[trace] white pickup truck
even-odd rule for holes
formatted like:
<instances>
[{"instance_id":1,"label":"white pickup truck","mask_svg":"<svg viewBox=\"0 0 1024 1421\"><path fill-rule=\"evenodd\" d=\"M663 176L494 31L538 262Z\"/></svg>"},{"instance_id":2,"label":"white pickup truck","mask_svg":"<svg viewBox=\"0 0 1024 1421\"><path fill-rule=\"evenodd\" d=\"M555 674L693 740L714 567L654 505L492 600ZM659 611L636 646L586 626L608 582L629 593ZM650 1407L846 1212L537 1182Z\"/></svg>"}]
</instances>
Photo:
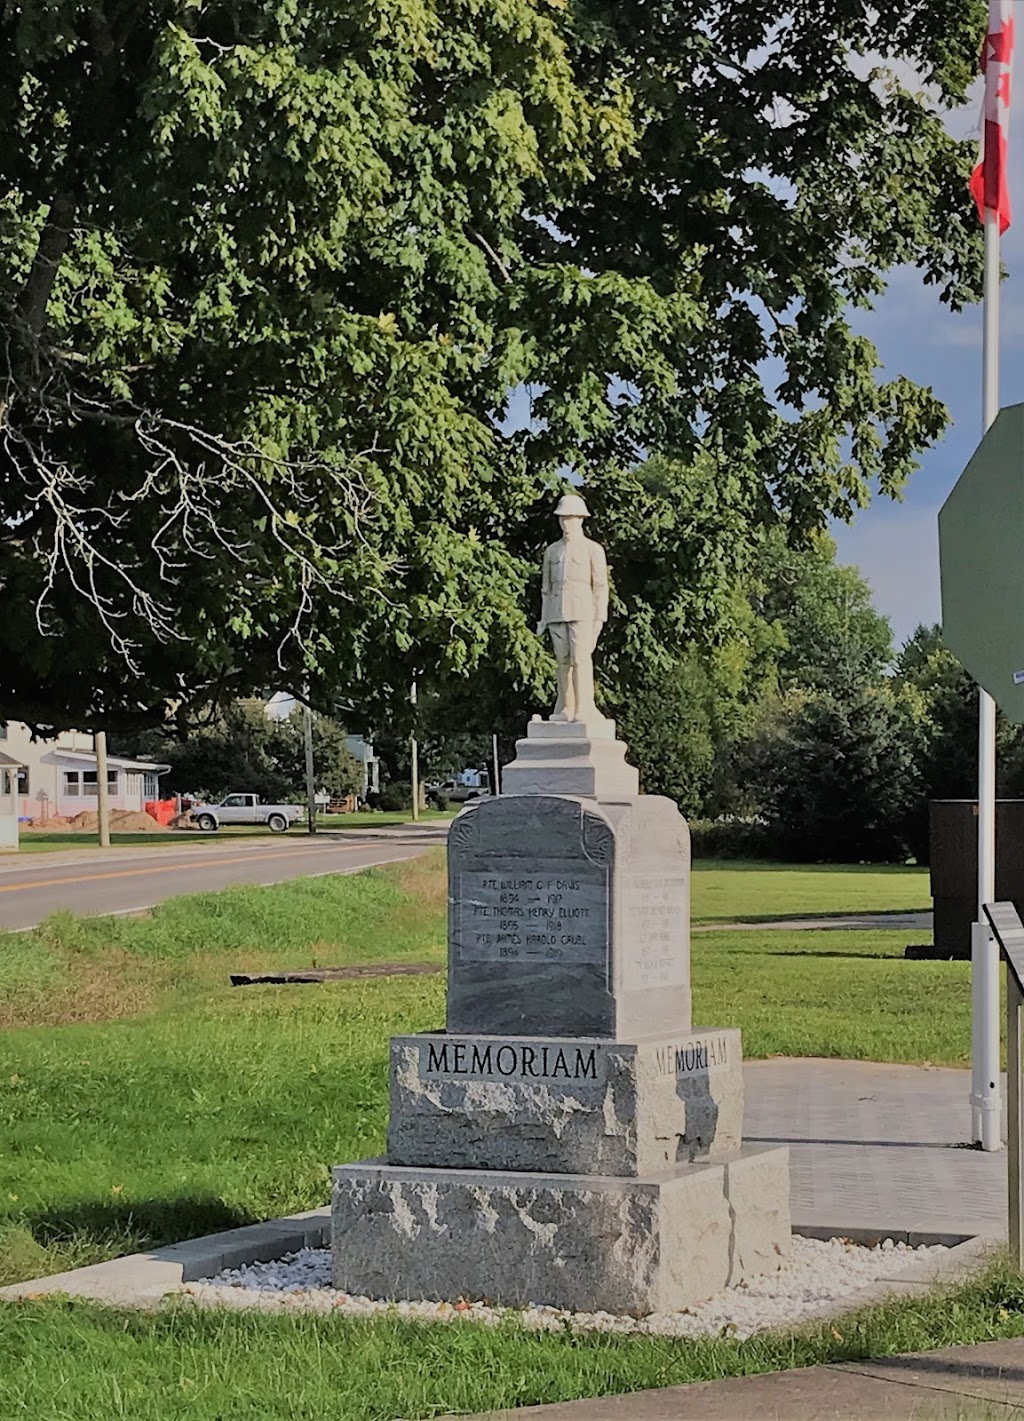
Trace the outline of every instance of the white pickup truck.
<instances>
[{"instance_id":1,"label":"white pickup truck","mask_svg":"<svg viewBox=\"0 0 1024 1421\"><path fill-rule=\"evenodd\" d=\"M233 793L226 796L217 804L201 804L193 808L190 816L200 830L210 832L218 830L222 825L266 825L274 833L284 833L302 814L302 807L295 805L269 804L261 803L257 794Z\"/></svg>"}]
</instances>

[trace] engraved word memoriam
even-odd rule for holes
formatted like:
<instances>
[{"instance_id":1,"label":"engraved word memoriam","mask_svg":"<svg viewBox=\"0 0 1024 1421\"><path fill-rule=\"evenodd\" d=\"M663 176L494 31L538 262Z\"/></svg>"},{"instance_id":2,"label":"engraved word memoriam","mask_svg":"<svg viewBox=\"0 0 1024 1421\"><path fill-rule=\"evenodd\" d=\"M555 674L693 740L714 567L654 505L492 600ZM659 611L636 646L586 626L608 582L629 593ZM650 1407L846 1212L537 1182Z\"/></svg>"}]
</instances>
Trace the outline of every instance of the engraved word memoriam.
<instances>
[{"instance_id":1,"label":"engraved word memoriam","mask_svg":"<svg viewBox=\"0 0 1024 1421\"><path fill-rule=\"evenodd\" d=\"M488 868L461 869L456 907L456 925L462 961L543 961L605 966L608 947L608 896L607 869L602 866L578 861L570 864L550 864L541 872L512 874Z\"/></svg>"},{"instance_id":2,"label":"engraved word memoriam","mask_svg":"<svg viewBox=\"0 0 1024 1421\"><path fill-rule=\"evenodd\" d=\"M658 1067L660 1074L680 1076L728 1064L727 1037L721 1036L690 1040L680 1045L660 1047L657 1052Z\"/></svg>"},{"instance_id":3,"label":"engraved word memoriam","mask_svg":"<svg viewBox=\"0 0 1024 1421\"><path fill-rule=\"evenodd\" d=\"M555 1041L530 1043L520 1040L505 1042L491 1042L450 1040L446 1041L428 1041L420 1045L420 1078L467 1077L482 1079L506 1079L561 1081L602 1081L605 1074L604 1053L598 1053L596 1046L578 1046Z\"/></svg>"}]
</instances>

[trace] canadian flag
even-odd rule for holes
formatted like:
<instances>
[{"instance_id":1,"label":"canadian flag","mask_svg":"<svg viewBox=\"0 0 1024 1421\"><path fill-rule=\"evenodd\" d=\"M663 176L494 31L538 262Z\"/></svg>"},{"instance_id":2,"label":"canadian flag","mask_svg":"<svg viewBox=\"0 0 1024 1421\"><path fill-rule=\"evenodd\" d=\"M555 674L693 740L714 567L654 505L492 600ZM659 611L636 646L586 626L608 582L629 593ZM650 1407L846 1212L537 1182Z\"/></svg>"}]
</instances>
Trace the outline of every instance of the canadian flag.
<instances>
[{"instance_id":1,"label":"canadian flag","mask_svg":"<svg viewBox=\"0 0 1024 1421\"><path fill-rule=\"evenodd\" d=\"M1014 39L1013 0L989 0L988 28L982 51L981 68L985 78L984 113L981 160L972 173L971 190L977 204L980 218L984 224L988 212L997 214L1001 234L1010 226L1011 206L1007 178L1007 158L1011 89L1011 68Z\"/></svg>"}]
</instances>

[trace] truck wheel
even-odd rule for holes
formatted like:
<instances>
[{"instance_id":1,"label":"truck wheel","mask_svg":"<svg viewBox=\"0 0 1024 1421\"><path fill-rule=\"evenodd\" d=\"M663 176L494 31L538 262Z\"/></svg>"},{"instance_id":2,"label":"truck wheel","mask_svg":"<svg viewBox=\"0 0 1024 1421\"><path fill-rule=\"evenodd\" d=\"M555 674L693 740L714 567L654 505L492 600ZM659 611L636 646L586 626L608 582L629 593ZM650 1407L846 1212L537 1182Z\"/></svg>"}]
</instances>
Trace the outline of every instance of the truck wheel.
<instances>
[{"instance_id":1,"label":"truck wheel","mask_svg":"<svg viewBox=\"0 0 1024 1421\"><path fill-rule=\"evenodd\" d=\"M218 825L215 815L207 814L202 814L198 816L196 821L200 830L206 832L217 831Z\"/></svg>"},{"instance_id":2,"label":"truck wheel","mask_svg":"<svg viewBox=\"0 0 1024 1421\"><path fill-rule=\"evenodd\" d=\"M275 833L282 833L286 831L288 827L288 823L284 815L278 814L274 814L269 817L267 823L271 831Z\"/></svg>"}]
</instances>

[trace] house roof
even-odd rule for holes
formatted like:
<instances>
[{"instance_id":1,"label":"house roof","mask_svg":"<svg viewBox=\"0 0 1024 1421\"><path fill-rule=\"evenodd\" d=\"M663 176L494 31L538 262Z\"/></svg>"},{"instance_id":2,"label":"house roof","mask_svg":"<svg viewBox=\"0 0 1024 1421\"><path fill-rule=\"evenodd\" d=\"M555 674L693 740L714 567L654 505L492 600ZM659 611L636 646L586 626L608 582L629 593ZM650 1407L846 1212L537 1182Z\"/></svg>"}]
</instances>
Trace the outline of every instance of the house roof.
<instances>
[{"instance_id":1,"label":"house roof","mask_svg":"<svg viewBox=\"0 0 1024 1421\"><path fill-rule=\"evenodd\" d=\"M108 767L159 774L167 773L171 767L165 764L130 759L108 755L107 759ZM96 755L88 752L80 752L58 749L56 753L61 760L67 760L96 768Z\"/></svg>"},{"instance_id":2,"label":"house roof","mask_svg":"<svg viewBox=\"0 0 1024 1421\"><path fill-rule=\"evenodd\" d=\"M23 768L24 766L22 761L13 758L5 753L0 752L0 768Z\"/></svg>"}]
</instances>

